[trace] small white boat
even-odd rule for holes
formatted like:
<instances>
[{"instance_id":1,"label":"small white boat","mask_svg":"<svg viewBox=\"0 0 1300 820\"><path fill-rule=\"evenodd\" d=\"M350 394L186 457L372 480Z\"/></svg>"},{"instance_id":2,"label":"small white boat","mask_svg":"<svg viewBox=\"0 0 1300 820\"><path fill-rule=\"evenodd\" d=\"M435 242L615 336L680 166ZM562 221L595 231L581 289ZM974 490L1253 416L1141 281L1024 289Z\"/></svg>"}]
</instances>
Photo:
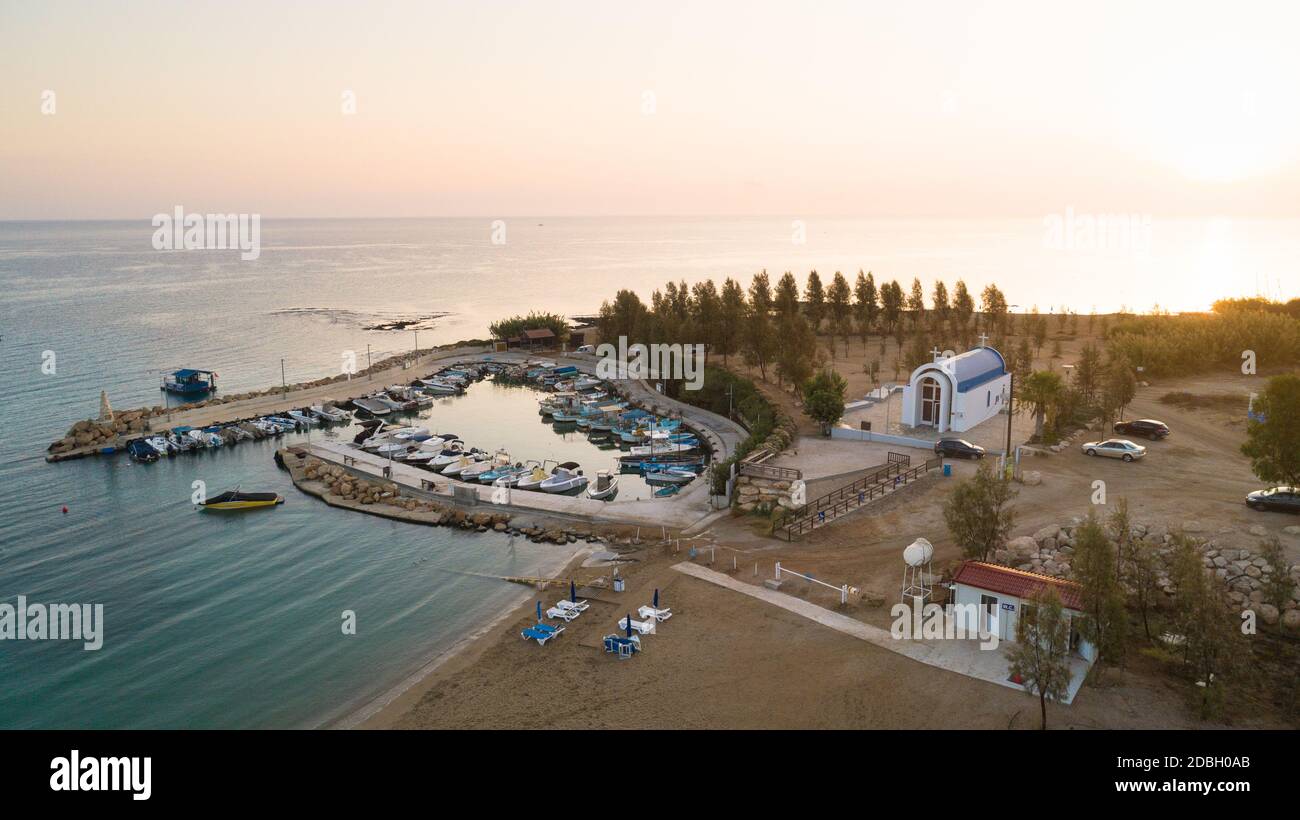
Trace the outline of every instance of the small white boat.
<instances>
[{"instance_id":1,"label":"small white boat","mask_svg":"<svg viewBox=\"0 0 1300 820\"><path fill-rule=\"evenodd\" d=\"M475 480L483 473L495 470L502 470L508 468L512 464L509 453L503 450L498 450L491 459L487 459L468 466L462 469L459 475L463 480Z\"/></svg>"},{"instance_id":2,"label":"small white boat","mask_svg":"<svg viewBox=\"0 0 1300 820\"><path fill-rule=\"evenodd\" d=\"M309 414L298 410L289 410L286 415L290 418L299 423L310 426L318 426L320 421Z\"/></svg>"},{"instance_id":3,"label":"small white boat","mask_svg":"<svg viewBox=\"0 0 1300 820\"><path fill-rule=\"evenodd\" d=\"M437 395L453 395L461 392L461 388L457 385L436 379L422 379L417 381L425 392Z\"/></svg>"},{"instance_id":4,"label":"small white boat","mask_svg":"<svg viewBox=\"0 0 1300 820\"><path fill-rule=\"evenodd\" d=\"M600 380L593 377L579 377L574 383L574 389L578 391L582 391L597 387L601 384Z\"/></svg>"},{"instance_id":5,"label":"small white boat","mask_svg":"<svg viewBox=\"0 0 1300 820\"><path fill-rule=\"evenodd\" d=\"M359 398L353 400L353 405L358 408L376 416L381 416L389 414L393 408L374 399L368 398Z\"/></svg>"},{"instance_id":6,"label":"small white boat","mask_svg":"<svg viewBox=\"0 0 1300 820\"><path fill-rule=\"evenodd\" d=\"M462 471L466 469L482 462L482 457L478 454L462 453L459 457L450 463L443 469L441 470L441 474L451 477L459 476Z\"/></svg>"},{"instance_id":7,"label":"small white boat","mask_svg":"<svg viewBox=\"0 0 1300 820\"><path fill-rule=\"evenodd\" d=\"M519 478L514 485L516 489L525 490L535 490L540 489L541 484L549 478L549 475L542 466L535 466L530 473Z\"/></svg>"},{"instance_id":8,"label":"small white boat","mask_svg":"<svg viewBox=\"0 0 1300 820\"><path fill-rule=\"evenodd\" d=\"M560 493L569 492L586 486L590 480L585 476L580 471L564 466L555 468L550 477L540 483L540 489L545 492L552 493Z\"/></svg>"},{"instance_id":9,"label":"small white boat","mask_svg":"<svg viewBox=\"0 0 1300 820\"><path fill-rule=\"evenodd\" d=\"M598 500L608 500L616 494L618 489L618 479L612 476L609 470L599 470L595 482L588 487L587 493L590 498Z\"/></svg>"},{"instance_id":10,"label":"small white boat","mask_svg":"<svg viewBox=\"0 0 1300 820\"><path fill-rule=\"evenodd\" d=\"M402 410L404 407L404 403L395 400L384 393L380 392L366 397L366 400L386 407L390 410Z\"/></svg>"},{"instance_id":11,"label":"small white boat","mask_svg":"<svg viewBox=\"0 0 1300 820\"><path fill-rule=\"evenodd\" d=\"M145 439L146 443L161 455L165 456L175 452L179 449L174 443L164 436L155 436Z\"/></svg>"},{"instance_id":12,"label":"small white boat","mask_svg":"<svg viewBox=\"0 0 1300 820\"><path fill-rule=\"evenodd\" d=\"M347 417L345 412L332 405L313 405L308 409L316 416L327 421L334 422L344 421Z\"/></svg>"}]
</instances>

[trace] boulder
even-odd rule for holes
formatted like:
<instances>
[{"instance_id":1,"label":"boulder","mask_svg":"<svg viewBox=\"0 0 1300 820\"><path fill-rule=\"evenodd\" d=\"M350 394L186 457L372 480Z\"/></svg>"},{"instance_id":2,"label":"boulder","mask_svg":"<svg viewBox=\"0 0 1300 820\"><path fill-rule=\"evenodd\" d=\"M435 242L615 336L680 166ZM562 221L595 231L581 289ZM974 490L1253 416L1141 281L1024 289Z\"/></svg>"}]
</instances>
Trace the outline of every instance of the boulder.
<instances>
[{"instance_id":1,"label":"boulder","mask_svg":"<svg viewBox=\"0 0 1300 820\"><path fill-rule=\"evenodd\" d=\"M1061 531L1060 525L1049 525L1035 532L1032 537L1037 542L1041 543L1049 539L1055 540Z\"/></svg>"},{"instance_id":2,"label":"boulder","mask_svg":"<svg viewBox=\"0 0 1300 820\"><path fill-rule=\"evenodd\" d=\"M1193 520L1188 520L1183 522L1182 526L1182 530L1187 533L1197 533L1204 532L1206 528L1204 524L1199 521Z\"/></svg>"},{"instance_id":3,"label":"boulder","mask_svg":"<svg viewBox=\"0 0 1300 820\"><path fill-rule=\"evenodd\" d=\"M1034 554L1038 552L1038 544L1031 536L1021 536L1007 541L1006 549L1019 556L1026 556Z\"/></svg>"},{"instance_id":4,"label":"boulder","mask_svg":"<svg viewBox=\"0 0 1300 820\"><path fill-rule=\"evenodd\" d=\"M1254 536L1260 537L1264 537L1268 535L1268 530L1262 525L1257 524L1249 526L1249 533Z\"/></svg>"},{"instance_id":5,"label":"boulder","mask_svg":"<svg viewBox=\"0 0 1300 820\"><path fill-rule=\"evenodd\" d=\"M1281 615L1281 622L1282 626L1292 631L1300 631L1300 609L1290 609Z\"/></svg>"},{"instance_id":6,"label":"boulder","mask_svg":"<svg viewBox=\"0 0 1300 820\"><path fill-rule=\"evenodd\" d=\"M1258 612L1260 617L1266 624L1273 625L1278 624L1280 613L1276 607L1267 603L1263 603L1258 606Z\"/></svg>"}]
</instances>

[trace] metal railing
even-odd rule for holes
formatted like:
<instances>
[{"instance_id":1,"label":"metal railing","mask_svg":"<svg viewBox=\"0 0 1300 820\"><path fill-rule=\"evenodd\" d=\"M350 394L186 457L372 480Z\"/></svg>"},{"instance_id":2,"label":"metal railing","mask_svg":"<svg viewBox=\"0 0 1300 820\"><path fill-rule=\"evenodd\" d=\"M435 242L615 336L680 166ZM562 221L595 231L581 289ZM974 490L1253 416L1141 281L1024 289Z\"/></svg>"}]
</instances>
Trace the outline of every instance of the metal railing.
<instances>
[{"instance_id":1,"label":"metal railing","mask_svg":"<svg viewBox=\"0 0 1300 820\"><path fill-rule=\"evenodd\" d=\"M861 507L941 465L942 457L927 459L923 464L903 470L896 469L897 462L880 469L889 473L880 480L868 486L861 486L854 493L801 517L778 525L774 532L783 533L787 541L791 541L804 533L812 530L850 511Z\"/></svg>"},{"instance_id":2,"label":"metal railing","mask_svg":"<svg viewBox=\"0 0 1300 820\"><path fill-rule=\"evenodd\" d=\"M816 512L826 507L832 506L846 497L858 494L863 489L891 477L910 465L910 455L888 452L886 463L871 469L865 474L852 482L813 500L800 507L789 510L778 522L777 527L783 526L788 522Z\"/></svg>"},{"instance_id":3,"label":"metal railing","mask_svg":"<svg viewBox=\"0 0 1300 820\"><path fill-rule=\"evenodd\" d=\"M739 464L739 474L781 480L798 480L802 478L802 471L798 469L762 464L767 459L776 455L766 448L761 448L746 456Z\"/></svg>"}]
</instances>

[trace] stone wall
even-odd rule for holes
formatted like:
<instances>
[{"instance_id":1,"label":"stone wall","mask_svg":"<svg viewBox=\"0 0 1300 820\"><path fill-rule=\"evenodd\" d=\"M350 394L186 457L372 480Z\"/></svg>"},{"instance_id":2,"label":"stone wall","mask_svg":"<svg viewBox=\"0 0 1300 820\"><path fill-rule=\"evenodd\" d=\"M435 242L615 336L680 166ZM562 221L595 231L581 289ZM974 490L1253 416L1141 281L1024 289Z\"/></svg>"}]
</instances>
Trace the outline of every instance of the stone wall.
<instances>
[{"instance_id":1,"label":"stone wall","mask_svg":"<svg viewBox=\"0 0 1300 820\"><path fill-rule=\"evenodd\" d=\"M736 481L736 506L746 512L764 507L771 509L779 506L790 510L798 506L791 502L791 481L743 475L739 475Z\"/></svg>"}]
</instances>

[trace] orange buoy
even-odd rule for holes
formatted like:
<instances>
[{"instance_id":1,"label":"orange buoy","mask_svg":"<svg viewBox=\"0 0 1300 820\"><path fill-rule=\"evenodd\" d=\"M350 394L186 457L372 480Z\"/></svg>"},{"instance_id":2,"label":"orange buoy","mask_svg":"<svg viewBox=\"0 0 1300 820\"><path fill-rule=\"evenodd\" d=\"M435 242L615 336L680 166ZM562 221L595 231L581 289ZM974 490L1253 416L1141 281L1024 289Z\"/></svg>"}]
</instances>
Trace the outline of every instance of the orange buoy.
<instances>
[{"instance_id":1,"label":"orange buoy","mask_svg":"<svg viewBox=\"0 0 1300 820\"><path fill-rule=\"evenodd\" d=\"M62 513L66 515L69 511L68 507L65 504L62 508Z\"/></svg>"}]
</instances>

